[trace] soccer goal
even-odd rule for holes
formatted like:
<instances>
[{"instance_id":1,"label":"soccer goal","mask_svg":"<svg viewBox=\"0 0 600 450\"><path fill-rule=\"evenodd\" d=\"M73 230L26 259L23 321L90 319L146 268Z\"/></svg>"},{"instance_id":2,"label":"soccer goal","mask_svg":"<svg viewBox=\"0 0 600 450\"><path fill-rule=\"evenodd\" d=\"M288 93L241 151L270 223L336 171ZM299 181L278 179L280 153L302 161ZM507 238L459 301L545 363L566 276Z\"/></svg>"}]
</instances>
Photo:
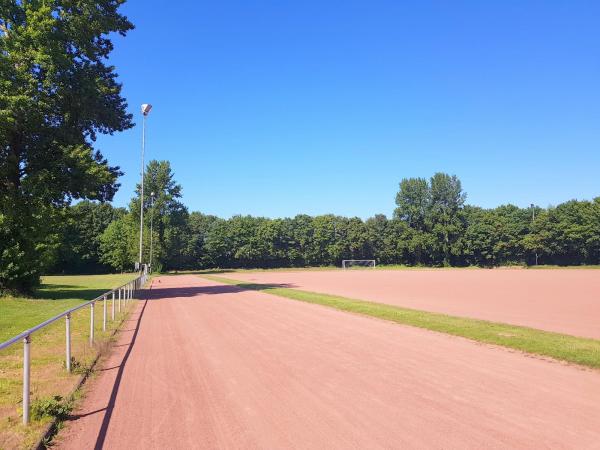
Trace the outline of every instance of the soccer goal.
<instances>
[{"instance_id":1,"label":"soccer goal","mask_svg":"<svg viewBox=\"0 0 600 450\"><path fill-rule=\"evenodd\" d=\"M342 263L342 267L343 269L347 269L355 267L368 267L375 268L376 264L375 260L343 260Z\"/></svg>"}]
</instances>

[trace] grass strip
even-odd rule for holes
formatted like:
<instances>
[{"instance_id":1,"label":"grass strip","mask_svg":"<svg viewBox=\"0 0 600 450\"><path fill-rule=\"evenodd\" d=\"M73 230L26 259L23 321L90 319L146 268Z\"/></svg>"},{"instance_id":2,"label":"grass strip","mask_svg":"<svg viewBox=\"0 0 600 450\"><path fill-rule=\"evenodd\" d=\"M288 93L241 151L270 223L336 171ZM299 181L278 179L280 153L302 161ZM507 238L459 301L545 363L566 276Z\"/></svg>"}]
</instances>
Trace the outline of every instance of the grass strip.
<instances>
[{"instance_id":1,"label":"grass strip","mask_svg":"<svg viewBox=\"0 0 600 450\"><path fill-rule=\"evenodd\" d=\"M127 316L134 303L122 304L121 314L115 307L115 321L111 320L112 303L109 298L107 306L108 319L106 332L102 331L103 303L97 304L94 317L95 341L93 345L89 344L90 308L84 308L74 313L71 318L72 374L65 371L65 321L60 320L31 335L31 385L32 419L28 426L21 425L21 408L23 345L18 343L0 351L0 449L32 448L54 419L53 413L65 411L69 404L66 400L82 375L89 372L99 352L111 344L114 332ZM71 307L76 306L135 278L137 274L112 274L84 276L59 276L43 277L41 286L32 298L0 297L0 341L7 339ZM42 413L36 418L35 409Z\"/></svg>"},{"instance_id":2,"label":"grass strip","mask_svg":"<svg viewBox=\"0 0 600 450\"><path fill-rule=\"evenodd\" d=\"M69 276L46 276L42 278L42 284L36 291L34 297L26 298L21 298L5 296L0 298L0 343L52 317L84 302L92 299L135 278L137 274L128 274L89 275Z\"/></svg>"},{"instance_id":3,"label":"grass strip","mask_svg":"<svg viewBox=\"0 0 600 450\"><path fill-rule=\"evenodd\" d=\"M361 314L403 324L466 338L479 342L501 346L595 369L600 368L600 340L585 338L539 330L531 328L468 318L452 316L332 295L287 288L271 284L248 283L218 276L202 275L203 278L249 290L263 291L281 297L329 307L344 311Z\"/></svg>"}]
</instances>

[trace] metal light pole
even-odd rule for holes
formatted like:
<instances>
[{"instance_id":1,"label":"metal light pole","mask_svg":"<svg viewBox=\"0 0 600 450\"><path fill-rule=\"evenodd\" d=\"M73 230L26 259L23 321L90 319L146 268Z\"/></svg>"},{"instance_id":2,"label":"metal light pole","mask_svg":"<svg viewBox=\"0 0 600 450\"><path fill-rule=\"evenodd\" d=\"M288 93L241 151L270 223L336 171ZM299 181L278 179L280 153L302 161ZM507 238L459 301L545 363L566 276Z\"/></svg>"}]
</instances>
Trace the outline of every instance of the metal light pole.
<instances>
[{"instance_id":1,"label":"metal light pole","mask_svg":"<svg viewBox=\"0 0 600 450\"><path fill-rule=\"evenodd\" d=\"M154 203L155 193L151 191L151 211L150 242L150 268L152 271L153 259L153 225L154 207Z\"/></svg>"},{"instance_id":2,"label":"metal light pole","mask_svg":"<svg viewBox=\"0 0 600 450\"><path fill-rule=\"evenodd\" d=\"M142 144L141 159L141 190L140 213L140 229L139 252L139 270L142 270L143 234L143 224L144 202L144 180L145 164L144 160L145 148L146 119L149 113L153 106L149 104L141 104L141 111L143 115Z\"/></svg>"}]
</instances>

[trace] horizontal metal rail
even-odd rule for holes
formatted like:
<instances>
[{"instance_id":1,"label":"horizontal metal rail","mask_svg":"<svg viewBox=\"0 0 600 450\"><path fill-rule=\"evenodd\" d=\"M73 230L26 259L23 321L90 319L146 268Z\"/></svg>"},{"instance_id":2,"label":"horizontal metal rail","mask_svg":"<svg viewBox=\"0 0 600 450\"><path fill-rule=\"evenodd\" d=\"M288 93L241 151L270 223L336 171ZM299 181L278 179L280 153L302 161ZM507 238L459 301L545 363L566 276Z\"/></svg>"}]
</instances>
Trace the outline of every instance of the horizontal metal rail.
<instances>
[{"instance_id":1,"label":"horizontal metal rail","mask_svg":"<svg viewBox=\"0 0 600 450\"><path fill-rule=\"evenodd\" d=\"M118 287L108 291L93 299L63 312L15 336L4 342L0 343L0 350L8 347L18 342L23 342L23 423L27 425L29 421L30 391L30 353L31 335L64 317L66 326L65 329L65 343L66 347L65 356L66 360L65 365L67 371L71 372L71 316L74 312L90 306L90 344L94 343L94 332L95 328L94 315L94 306L96 302L103 301L103 331L106 331L107 313L107 307L106 303L110 297L112 302L111 315L111 320L115 321L115 302L118 297L118 312L121 312L121 301L127 302L135 297L135 293L144 286L148 278L147 272L144 272L133 280Z\"/></svg>"}]
</instances>

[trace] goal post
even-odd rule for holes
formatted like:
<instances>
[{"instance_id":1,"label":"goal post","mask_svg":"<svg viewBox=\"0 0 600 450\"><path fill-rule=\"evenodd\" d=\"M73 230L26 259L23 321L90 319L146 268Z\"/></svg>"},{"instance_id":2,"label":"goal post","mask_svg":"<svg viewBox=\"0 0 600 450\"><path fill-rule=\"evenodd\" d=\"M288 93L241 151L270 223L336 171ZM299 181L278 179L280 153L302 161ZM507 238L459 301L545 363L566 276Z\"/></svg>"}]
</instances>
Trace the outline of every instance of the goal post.
<instances>
[{"instance_id":1,"label":"goal post","mask_svg":"<svg viewBox=\"0 0 600 450\"><path fill-rule=\"evenodd\" d=\"M376 264L375 260L342 260L342 267L343 269L347 269L355 267L366 267L375 268Z\"/></svg>"}]
</instances>

